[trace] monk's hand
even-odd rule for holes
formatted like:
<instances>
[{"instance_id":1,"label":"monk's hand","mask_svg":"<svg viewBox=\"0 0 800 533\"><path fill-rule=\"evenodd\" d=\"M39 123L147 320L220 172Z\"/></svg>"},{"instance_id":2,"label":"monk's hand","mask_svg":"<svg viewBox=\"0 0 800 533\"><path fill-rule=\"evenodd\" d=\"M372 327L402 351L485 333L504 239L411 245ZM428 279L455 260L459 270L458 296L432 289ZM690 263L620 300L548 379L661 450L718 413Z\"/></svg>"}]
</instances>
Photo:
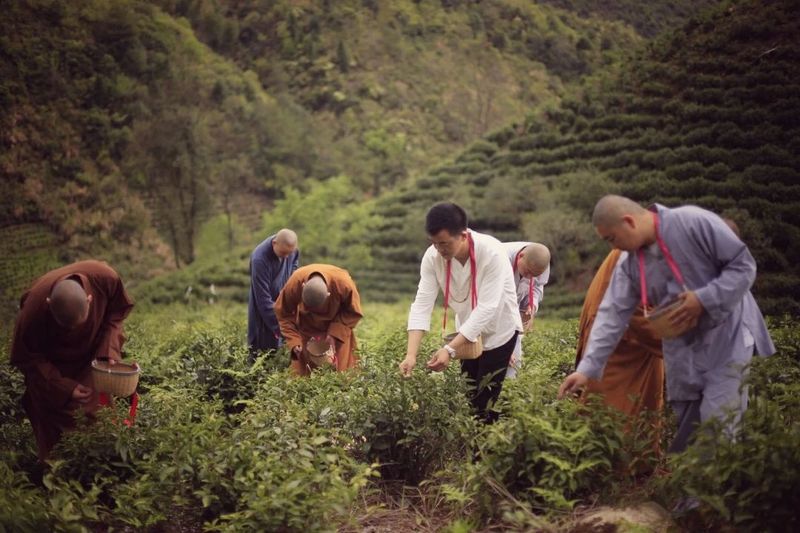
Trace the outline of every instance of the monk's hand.
<instances>
[{"instance_id":1,"label":"monk's hand","mask_svg":"<svg viewBox=\"0 0 800 533\"><path fill-rule=\"evenodd\" d=\"M327 335L325 340L327 344L331 347L331 351L335 351L336 347L335 338L330 335Z\"/></svg>"},{"instance_id":2,"label":"monk's hand","mask_svg":"<svg viewBox=\"0 0 800 533\"><path fill-rule=\"evenodd\" d=\"M678 299L682 300L682 305L670 314L669 320L672 325L680 327L686 326L690 327L694 327L697 323L704 310L703 306L699 299L693 291L686 291L678 295Z\"/></svg>"},{"instance_id":3,"label":"monk's hand","mask_svg":"<svg viewBox=\"0 0 800 533\"><path fill-rule=\"evenodd\" d=\"M405 359L399 364L401 374L405 377L409 377L411 374L416 364L416 357L411 356L407 355Z\"/></svg>"},{"instance_id":4,"label":"monk's hand","mask_svg":"<svg viewBox=\"0 0 800 533\"><path fill-rule=\"evenodd\" d=\"M91 388L85 386L79 383L74 388L71 395L72 399L78 402L83 404L88 402L91 397L93 392Z\"/></svg>"},{"instance_id":5,"label":"monk's hand","mask_svg":"<svg viewBox=\"0 0 800 533\"><path fill-rule=\"evenodd\" d=\"M296 346L295 345L292 349L292 352L298 359L302 352L302 346L300 345Z\"/></svg>"},{"instance_id":6,"label":"monk's hand","mask_svg":"<svg viewBox=\"0 0 800 533\"><path fill-rule=\"evenodd\" d=\"M446 369L449 364L450 360L450 354L445 348L441 348L434 353L431 358L426 364L427 368L433 371L442 371Z\"/></svg>"},{"instance_id":7,"label":"monk's hand","mask_svg":"<svg viewBox=\"0 0 800 533\"><path fill-rule=\"evenodd\" d=\"M584 388L588 381L588 377L578 372L574 372L565 378L560 387L558 393L558 399L562 399L571 394L576 393Z\"/></svg>"}]
</instances>

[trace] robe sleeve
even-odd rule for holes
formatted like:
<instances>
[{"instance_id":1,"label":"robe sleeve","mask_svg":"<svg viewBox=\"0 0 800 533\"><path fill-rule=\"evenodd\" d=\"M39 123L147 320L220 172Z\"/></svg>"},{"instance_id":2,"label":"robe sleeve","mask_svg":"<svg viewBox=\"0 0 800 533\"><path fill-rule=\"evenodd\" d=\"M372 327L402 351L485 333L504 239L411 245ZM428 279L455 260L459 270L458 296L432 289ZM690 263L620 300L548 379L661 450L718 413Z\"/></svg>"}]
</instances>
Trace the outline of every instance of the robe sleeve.
<instances>
[{"instance_id":1,"label":"robe sleeve","mask_svg":"<svg viewBox=\"0 0 800 533\"><path fill-rule=\"evenodd\" d=\"M344 283L340 283L342 294L339 311L334 319L329 325L327 334L342 342L346 341L350 336L353 330L363 316L360 303L360 296L354 282L349 279Z\"/></svg>"},{"instance_id":2,"label":"robe sleeve","mask_svg":"<svg viewBox=\"0 0 800 533\"><path fill-rule=\"evenodd\" d=\"M483 266L484 270L481 276L481 281L477 283L478 299L477 305L470 314L468 318L459 329L460 333L471 342L475 342L483 330L496 316L504 294L503 287L504 280L513 276L510 265L505 257L498 255L490 255L490 260Z\"/></svg>"},{"instance_id":3,"label":"robe sleeve","mask_svg":"<svg viewBox=\"0 0 800 533\"><path fill-rule=\"evenodd\" d=\"M295 321L297 316L297 310L301 297L302 283L297 279L290 278L284 287L275 303L274 309L276 317L280 327L281 334L286 340L286 345L290 350L296 347L302 346L302 337Z\"/></svg>"},{"instance_id":4,"label":"robe sleeve","mask_svg":"<svg viewBox=\"0 0 800 533\"><path fill-rule=\"evenodd\" d=\"M103 318L103 322L98 332L97 347L94 354L94 358L107 357L113 359L120 360L122 346L125 340L123 329L123 322L132 309L134 305L118 275L112 271L99 278L107 300L106 312Z\"/></svg>"},{"instance_id":5,"label":"robe sleeve","mask_svg":"<svg viewBox=\"0 0 800 533\"><path fill-rule=\"evenodd\" d=\"M720 271L719 275L705 286L695 290L696 295L714 323L720 323L735 306L740 303L754 282L756 274L756 265L754 259L746 246L720 218L707 216L695 218L692 222L694 229L691 234L710 260L716 263Z\"/></svg>"},{"instance_id":6,"label":"robe sleeve","mask_svg":"<svg viewBox=\"0 0 800 533\"><path fill-rule=\"evenodd\" d=\"M272 298L271 289L273 274L267 262L262 256L252 258L251 281L254 293L254 300L256 309L262 320L276 337L278 336L280 331L278 321L274 309L275 303Z\"/></svg>"},{"instance_id":7,"label":"robe sleeve","mask_svg":"<svg viewBox=\"0 0 800 533\"><path fill-rule=\"evenodd\" d=\"M546 269L540 276L536 277L534 288L534 296L533 311L535 315L537 313L541 302L543 298L544 287L548 282L549 280L550 268L549 264Z\"/></svg>"},{"instance_id":8,"label":"robe sleeve","mask_svg":"<svg viewBox=\"0 0 800 533\"><path fill-rule=\"evenodd\" d=\"M38 347L37 338L41 332L37 322L37 312L32 309L27 309L23 306L21 310L15 327L14 338L12 345L10 362L20 370L25 377L27 391L31 396L31 400L35 403L49 405L59 408L64 407L71 399L72 393L78 382L62 375L56 366L49 362L46 356Z\"/></svg>"},{"instance_id":9,"label":"robe sleeve","mask_svg":"<svg viewBox=\"0 0 800 533\"><path fill-rule=\"evenodd\" d=\"M614 269L611 280L599 307L593 323L585 351L577 367L576 371L592 379L598 380L602 378L604 368L608 359L614 351L625 331L638 303L638 294L627 271L624 267L627 262L620 260Z\"/></svg>"},{"instance_id":10,"label":"robe sleeve","mask_svg":"<svg viewBox=\"0 0 800 533\"><path fill-rule=\"evenodd\" d=\"M420 280L415 298L410 308L407 326L407 330L414 330L429 331L431 315L433 311L440 288L437 280L433 258L430 253L426 253L422 260L420 268Z\"/></svg>"}]
</instances>

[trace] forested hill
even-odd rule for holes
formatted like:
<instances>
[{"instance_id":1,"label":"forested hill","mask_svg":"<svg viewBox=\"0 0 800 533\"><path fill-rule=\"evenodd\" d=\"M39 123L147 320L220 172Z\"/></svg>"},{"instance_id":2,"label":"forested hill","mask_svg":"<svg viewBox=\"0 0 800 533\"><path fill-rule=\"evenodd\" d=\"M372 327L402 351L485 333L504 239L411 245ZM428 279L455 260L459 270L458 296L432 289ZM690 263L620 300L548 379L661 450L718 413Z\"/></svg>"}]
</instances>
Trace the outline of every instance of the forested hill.
<instances>
[{"instance_id":1,"label":"forested hill","mask_svg":"<svg viewBox=\"0 0 800 533\"><path fill-rule=\"evenodd\" d=\"M474 144L449 164L440 166L410 185L381 199L376 210L383 218L382 227L374 232L375 267L361 276L366 286L375 289L413 291L418 274L418 260L427 245L422 228L424 211L434 202L449 199L463 204L472 215L472 227L506 239L528 238L548 243L554 250L554 283L583 289L592 268L605 254L588 221L593 203L603 192L618 191L644 203L656 201L669 205L695 203L735 219L759 264L759 275L754 289L767 313L800 312L800 102L800 5L794 1L739 1L693 21L683 28L653 42L617 75L596 77L579 98L565 99L558 108L543 113L524 130L508 127Z\"/></svg>"},{"instance_id":2,"label":"forested hill","mask_svg":"<svg viewBox=\"0 0 800 533\"><path fill-rule=\"evenodd\" d=\"M80 257L108 259L132 282L193 262L202 247L216 255L241 243L251 247L261 227L261 213L291 185L307 191L307 182L347 174L360 202L451 156L476 137L515 121L522 126L533 111L553 107L583 77L615 64L621 53L641 46L641 35L616 17L590 18L557 7L513 0L486 2L432 1L369 2L362 0L306 2L287 1L137 0L66 2L55 0L9 0L0 9L0 231L0 305L8 312L25 284L37 273ZM210 220L225 238L203 241Z\"/></svg>"}]
</instances>

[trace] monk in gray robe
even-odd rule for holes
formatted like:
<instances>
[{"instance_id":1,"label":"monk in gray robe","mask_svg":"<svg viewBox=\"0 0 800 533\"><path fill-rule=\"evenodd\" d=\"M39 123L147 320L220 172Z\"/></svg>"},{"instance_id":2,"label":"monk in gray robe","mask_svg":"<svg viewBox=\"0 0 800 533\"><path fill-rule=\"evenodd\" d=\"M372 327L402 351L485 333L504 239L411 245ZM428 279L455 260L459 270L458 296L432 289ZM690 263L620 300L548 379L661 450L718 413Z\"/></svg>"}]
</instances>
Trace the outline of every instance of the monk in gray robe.
<instances>
[{"instance_id":1,"label":"monk in gray robe","mask_svg":"<svg viewBox=\"0 0 800 533\"><path fill-rule=\"evenodd\" d=\"M45 460L64 430L74 427L75 412L80 409L91 415L98 406L98 393L92 388L91 361L97 358L107 358L113 362L121 359L121 350L124 340L122 324L133 306L118 274L103 261L81 261L49 272L34 281L30 289L22 296L11 349L11 363L24 374L26 389L21 401L33 428L40 460Z\"/></svg>"},{"instance_id":2,"label":"monk in gray robe","mask_svg":"<svg viewBox=\"0 0 800 533\"><path fill-rule=\"evenodd\" d=\"M544 287L549 281L551 255L549 250L544 244L529 242L511 242L502 244L512 266L514 281L517 291L517 299L523 324L523 334L531 329L534 317L538 311L543 297ZM506 373L506 378L515 379L518 368L521 368L523 355L522 348L522 335L519 335Z\"/></svg>"},{"instance_id":3,"label":"monk in gray robe","mask_svg":"<svg viewBox=\"0 0 800 533\"><path fill-rule=\"evenodd\" d=\"M559 398L585 386L589 378L601 380L606 362L622 336L635 309L641 303L645 309L678 300L683 304L668 315L669 322L673 327L685 330L681 335L663 339L668 401L677 414L678 429L669 451L676 452L686 448L698 423L711 419L727 421L730 413L734 414L730 431L734 431L747 405L747 390L743 385L746 369L756 348L764 355L770 355L772 343L763 319L754 316L745 301L756 276L755 262L747 247L716 214L692 205L672 209L656 204L647 209L624 197L609 194L598 201L593 214L593 223L599 236L616 248L630 252L618 265L599 309L582 359L575 372L565 379L559 390Z\"/></svg>"}]
</instances>

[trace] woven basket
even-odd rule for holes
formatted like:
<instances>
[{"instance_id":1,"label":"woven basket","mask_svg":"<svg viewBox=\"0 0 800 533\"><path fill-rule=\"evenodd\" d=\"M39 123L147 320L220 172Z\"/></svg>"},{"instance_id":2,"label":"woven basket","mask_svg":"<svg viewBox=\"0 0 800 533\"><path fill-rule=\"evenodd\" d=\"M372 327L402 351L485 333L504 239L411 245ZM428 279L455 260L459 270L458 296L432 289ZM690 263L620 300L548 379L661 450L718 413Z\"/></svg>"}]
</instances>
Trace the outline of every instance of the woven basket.
<instances>
[{"instance_id":1,"label":"woven basket","mask_svg":"<svg viewBox=\"0 0 800 533\"><path fill-rule=\"evenodd\" d=\"M683 300L677 300L663 305L650 312L645 314L653 330L661 337L667 339L677 337L684 334L694 326L690 323L679 327L670 323L669 318L672 313L683 305Z\"/></svg>"},{"instance_id":2,"label":"woven basket","mask_svg":"<svg viewBox=\"0 0 800 533\"><path fill-rule=\"evenodd\" d=\"M131 364L119 362L111 366L108 361L92 360L92 371L94 386L95 390L120 397L127 397L132 395L136 390L140 374L140 367L135 363Z\"/></svg>"},{"instance_id":3,"label":"woven basket","mask_svg":"<svg viewBox=\"0 0 800 533\"><path fill-rule=\"evenodd\" d=\"M326 339L310 339L306 344L305 349L305 353L310 362L314 363L318 367L332 363L328 358L334 354L333 347L327 343Z\"/></svg>"},{"instance_id":4,"label":"woven basket","mask_svg":"<svg viewBox=\"0 0 800 533\"><path fill-rule=\"evenodd\" d=\"M458 359L475 359L481 356L483 352L482 336L480 334L475 342L466 342L456 349L455 358ZM443 336L444 343L448 343L456 337L458 333L454 332Z\"/></svg>"}]
</instances>

